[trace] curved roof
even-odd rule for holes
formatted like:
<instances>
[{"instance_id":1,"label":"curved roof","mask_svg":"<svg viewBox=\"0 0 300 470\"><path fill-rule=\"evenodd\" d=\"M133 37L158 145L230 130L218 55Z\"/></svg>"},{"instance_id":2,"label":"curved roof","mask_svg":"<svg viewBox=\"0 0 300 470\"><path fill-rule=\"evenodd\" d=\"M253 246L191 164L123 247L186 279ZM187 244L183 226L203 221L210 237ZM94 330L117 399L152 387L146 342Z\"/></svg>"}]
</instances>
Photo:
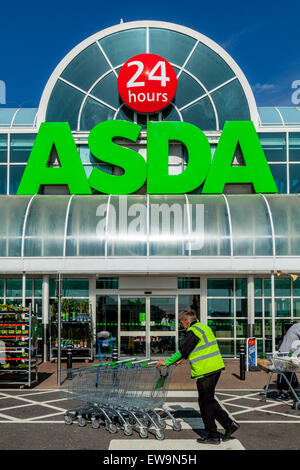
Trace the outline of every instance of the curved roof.
<instances>
[{"instance_id":1,"label":"curved roof","mask_svg":"<svg viewBox=\"0 0 300 470\"><path fill-rule=\"evenodd\" d=\"M257 109L252 91L243 73L228 53L210 39L193 30L175 24L155 21L138 21L114 26L95 34L78 45L63 59L51 75L43 93L40 104L38 122L49 121L69 121L72 130L87 131L102 121L110 119L122 119L136 121L144 127L148 118L144 115L136 115L120 100L117 88L117 78L120 68L130 57L147 52L163 56L172 64L177 74L178 82L178 89L172 104L152 119L167 120L179 120L193 123L203 130L222 130L225 120L253 120L256 126L258 122Z\"/></svg>"},{"instance_id":2,"label":"curved roof","mask_svg":"<svg viewBox=\"0 0 300 470\"><path fill-rule=\"evenodd\" d=\"M286 126L300 126L300 108L296 107L282 106L272 107L258 107L260 125L264 127L279 126L279 127Z\"/></svg>"},{"instance_id":3,"label":"curved roof","mask_svg":"<svg viewBox=\"0 0 300 470\"><path fill-rule=\"evenodd\" d=\"M38 108L0 108L0 128L29 128L36 127L36 123Z\"/></svg>"},{"instance_id":4,"label":"curved roof","mask_svg":"<svg viewBox=\"0 0 300 470\"><path fill-rule=\"evenodd\" d=\"M139 195L121 196L95 195L91 196L61 195L53 196L37 195L35 196L0 196L1 223L0 228L0 257L56 257L72 258L81 257L114 258L167 257L171 258L238 257L300 257L300 195L211 195L149 196Z\"/></svg>"}]
</instances>

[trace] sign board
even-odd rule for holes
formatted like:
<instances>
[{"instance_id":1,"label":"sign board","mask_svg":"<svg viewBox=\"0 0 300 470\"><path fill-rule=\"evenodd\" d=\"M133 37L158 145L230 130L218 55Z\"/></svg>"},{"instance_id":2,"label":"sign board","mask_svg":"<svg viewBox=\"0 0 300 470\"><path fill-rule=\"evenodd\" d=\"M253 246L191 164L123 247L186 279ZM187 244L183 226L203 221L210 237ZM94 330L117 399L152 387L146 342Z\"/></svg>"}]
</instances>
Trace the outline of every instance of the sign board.
<instances>
[{"instance_id":1,"label":"sign board","mask_svg":"<svg viewBox=\"0 0 300 470\"><path fill-rule=\"evenodd\" d=\"M246 348L247 366L247 371L248 371L250 367L257 366L257 342L256 338L252 337L253 338L247 338Z\"/></svg>"}]
</instances>

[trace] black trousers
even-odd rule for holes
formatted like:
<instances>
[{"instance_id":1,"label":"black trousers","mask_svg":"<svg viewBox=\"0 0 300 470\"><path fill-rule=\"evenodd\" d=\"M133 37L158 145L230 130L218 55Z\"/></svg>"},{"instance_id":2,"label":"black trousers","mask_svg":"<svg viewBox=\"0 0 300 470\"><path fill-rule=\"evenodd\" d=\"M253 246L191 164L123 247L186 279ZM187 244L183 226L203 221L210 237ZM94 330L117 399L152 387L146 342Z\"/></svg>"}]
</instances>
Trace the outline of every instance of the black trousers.
<instances>
[{"instance_id":1,"label":"black trousers","mask_svg":"<svg viewBox=\"0 0 300 470\"><path fill-rule=\"evenodd\" d=\"M289 387L283 376L280 374L278 374L277 377L277 389L280 390L285 390L285 391L289 390ZM292 372L285 372L286 377L291 384L293 388L297 388L298 384L298 382L296 374Z\"/></svg>"},{"instance_id":2,"label":"black trousers","mask_svg":"<svg viewBox=\"0 0 300 470\"><path fill-rule=\"evenodd\" d=\"M214 374L201 378L197 379L198 399L199 406L202 419L204 423L205 429L212 438L218 436L217 426L215 420L217 420L225 430L229 429L232 421L226 411L221 407L217 401L214 396L215 392L215 388L221 374L221 371L219 371Z\"/></svg>"}]
</instances>

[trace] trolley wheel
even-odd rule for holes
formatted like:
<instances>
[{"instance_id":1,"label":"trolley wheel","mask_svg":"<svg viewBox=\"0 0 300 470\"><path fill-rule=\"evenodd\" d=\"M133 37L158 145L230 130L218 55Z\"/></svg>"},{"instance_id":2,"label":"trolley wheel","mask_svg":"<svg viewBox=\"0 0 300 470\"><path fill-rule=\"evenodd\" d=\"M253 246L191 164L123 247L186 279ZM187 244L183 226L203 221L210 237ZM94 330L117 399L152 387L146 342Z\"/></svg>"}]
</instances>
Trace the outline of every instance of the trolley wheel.
<instances>
[{"instance_id":1,"label":"trolley wheel","mask_svg":"<svg viewBox=\"0 0 300 470\"><path fill-rule=\"evenodd\" d=\"M100 420L96 418L92 418L91 423L93 429L97 429L100 428Z\"/></svg>"},{"instance_id":2,"label":"trolley wheel","mask_svg":"<svg viewBox=\"0 0 300 470\"><path fill-rule=\"evenodd\" d=\"M147 417L143 417L141 420L142 424L146 427L149 427L151 424L151 422L149 418Z\"/></svg>"},{"instance_id":3,"label":"trolley wheel","mask_svg":"<svg viewBox=\"0 0 300 470\"><path fill-rule=\"evenodd\" d=\"M124 428L124 435L129 436L133 434L133 431L131 427L127 425L125 425Z\"/></svg>"},{"instance_id":4,"label":"trolley wheel","mask_svg":"<svg viewBox=\"0 0 300 470\"><path fill-rule=\"evenodd\" d=\"M78 416L78 424L81 428L82 427L86 426L86 419L82 416Z\"/></svg>"},{"instance_id":5,"label":"trolley wheel","mask_svg":"<svg viewBox=\"0 0 300 470\"><path fill-rule=\"evenodd\" d=\"M139 434L141 438L146 438L148 437L148 433L147 429L143 428L140 428Z\"/></svg>"},{"instance_id":6,"label":"trolley wheel","mask_svg":"<svg viewBox=\"0 0 300 470\"><path fill-rule=\"evenodd\" d=\"M158 424L160 428L165 429L166 427L166 423L164 419L160 418L159 420L158 418Z\"/></svg>"},{"instance_id":7,"label":"trolley wheel","mask_svg":"<svg viewBox=\"0 0 300 470\"><path fill-rule=\"evenodd\" d=\"M133 416L130 415L128 419L129 424L131 425L135 425L136 421L133 417Z\"/></svg>"},{"instance_id":8,"label":"trolley wheel","mask_svg":"<svg viewBox=\"0 0 300 470\"><path fill-rule=\"evenodd\" d=\"M64 415L64 421L66 425L70 425L74 423L73 422L72 416L68 415Z\"/></svg>"},{"instance_id":9,"label":"trolley wheel","mask_svg":"<svg viewBox=\"0 0 300 470\"><path fill-rule=\"evenodd\" d=\"M173 424L172 430L173 429L175 431L181 431L182 427L181 423L177 421L176 420Z\"/></svg>"},{"instance_id":10,"label":"trolley wheel","mask_svg":"<svg viewBox=\"0 0 300 470\"><path fill-rule=\"evenodd\" d=\"M117 432L117 426L113 423L109 423L107 426L107 428L109 432L114 434L115 433Z\"/></svg>"},{"instance_id":11,"label":"trolley wheel","mask_svg":"<svg viewBox=\"0 0 300 470\"><path fill-rule=\"evenodd\" d=\"M157 429L156 432L155 436L157 440L164 440L165 438L165 437L164 433L162 429Z\"/></svg>"}]
</instances>

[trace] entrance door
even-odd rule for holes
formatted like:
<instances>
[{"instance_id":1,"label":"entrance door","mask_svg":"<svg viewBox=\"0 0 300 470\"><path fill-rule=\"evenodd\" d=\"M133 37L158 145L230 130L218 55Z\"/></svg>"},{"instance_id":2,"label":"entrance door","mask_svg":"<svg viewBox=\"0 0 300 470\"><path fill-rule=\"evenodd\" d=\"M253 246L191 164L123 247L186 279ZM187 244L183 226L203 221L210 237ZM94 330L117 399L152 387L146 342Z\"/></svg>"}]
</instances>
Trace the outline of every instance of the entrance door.
<instances>
[{"instance_id":1,"label":"entrance door","mask_svg":"<svg viewBox=\"0 0 300 470\"><path fill-rule=\"evenodd\" d=\"M175 352L177 343L177 333L176 296L161 296L157 297L143 296L120 296L119 305L119 318L120 356L155 357L165 357L169 356Z\"/></svg>"}]
</instances>

